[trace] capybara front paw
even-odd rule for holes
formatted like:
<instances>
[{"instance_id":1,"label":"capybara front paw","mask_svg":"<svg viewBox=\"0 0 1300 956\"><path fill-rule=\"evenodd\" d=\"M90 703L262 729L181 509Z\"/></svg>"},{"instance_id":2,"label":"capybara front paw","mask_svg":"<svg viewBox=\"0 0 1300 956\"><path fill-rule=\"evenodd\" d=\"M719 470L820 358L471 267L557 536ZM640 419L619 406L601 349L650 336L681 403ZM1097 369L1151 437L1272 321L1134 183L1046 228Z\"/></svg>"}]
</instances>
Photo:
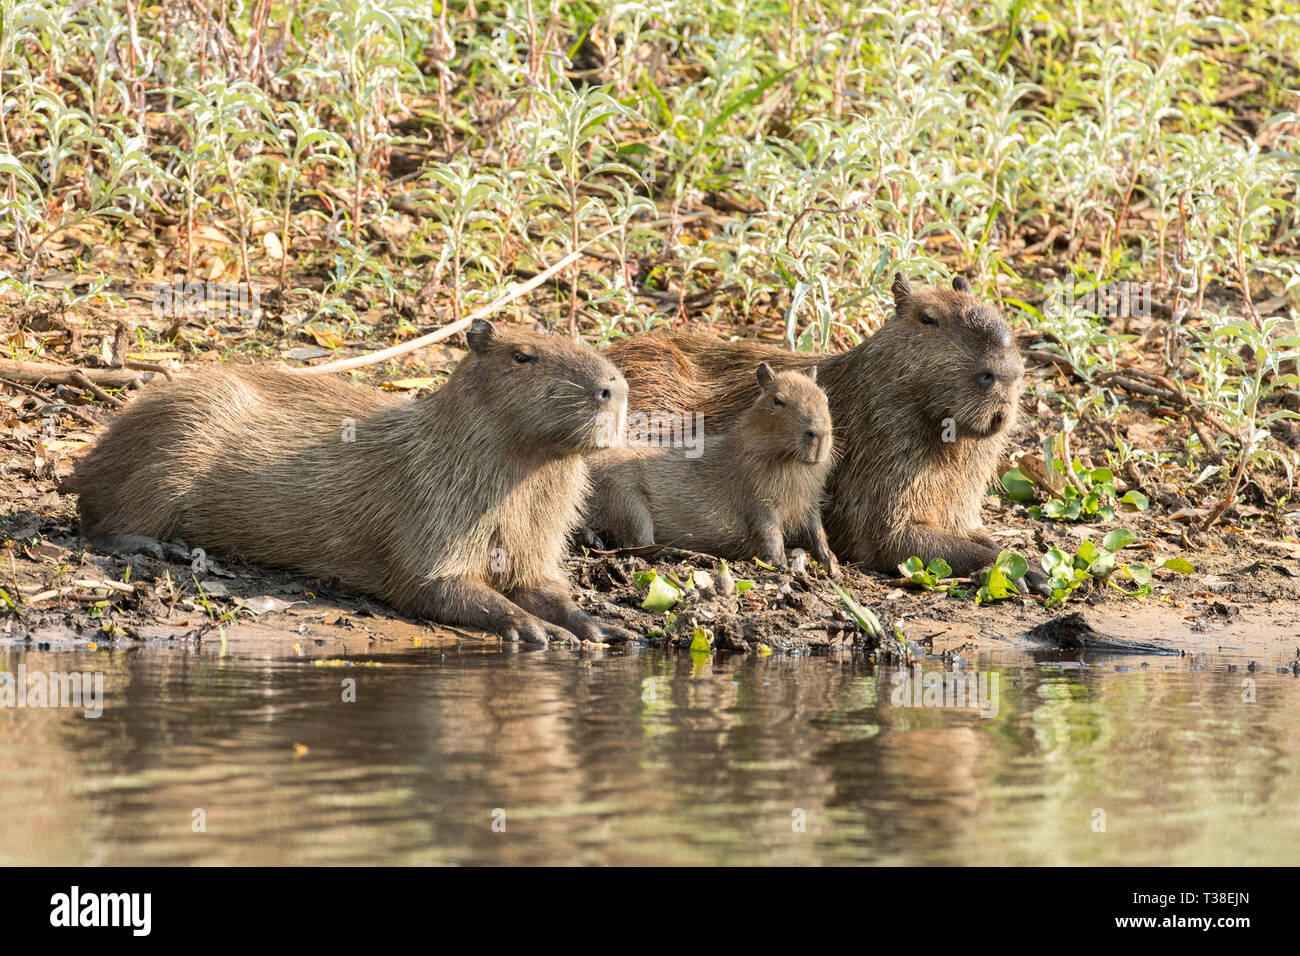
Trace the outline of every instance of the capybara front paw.
<instances>
[{"instance_id":1,"label":"capybara front paw","mask_svg":"<svg viewBox=\"0 0 1300 956\"><path fill-rule=\"evenodd\" d=\"M841 574L838 561L834 554L827 548L818 546L814 548L814 556L817 561L828 573L832 577L839 578Z\"/></svg>"},{"instance_id":2,"label":"capybara front paw","mask_svg":"<svg viewBox=\"0 0 1300 956\"><path fill-rule=\"evenodd\" d=\"M604 643L613 644L624 644L638 639L638 635L634 632L618 625L602 621L595 629L599 635L598 639Z\"/></svg>"},{"instance_id":3,"label":"capybara front paw","mask_svg":"<svg viewBox=\"0 0 1300 956\"><path fill-rule=\"evenodd\" d=\"M514 616L498 628L498 633L507 641L513 643L522 642L544 646L556 639L563 641L573 637L569 632L541 620L531 616Z\"/></svg>"}]
</instances>

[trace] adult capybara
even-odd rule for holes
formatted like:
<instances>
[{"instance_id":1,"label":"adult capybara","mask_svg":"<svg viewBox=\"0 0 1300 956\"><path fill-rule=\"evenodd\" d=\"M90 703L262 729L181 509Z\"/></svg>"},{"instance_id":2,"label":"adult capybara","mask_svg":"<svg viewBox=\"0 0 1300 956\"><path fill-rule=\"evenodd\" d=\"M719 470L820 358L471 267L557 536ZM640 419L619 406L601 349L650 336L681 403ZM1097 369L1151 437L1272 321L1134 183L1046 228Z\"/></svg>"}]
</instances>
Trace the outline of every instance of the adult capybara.
<instances>
[{"instance_id":1,"label":"adult capybara","mask_svg":"<svg viewBox=\"0 0 1300 956\"><path fill-rule=\"evenodd\" d=\"M121 414L77 466L67 489L78 493L83 535L111 547L124 535L170 540L337 580L349 588L373 594L405 613L439 622L487 629L510 639L545 643L548 638L626 639L627 631L601 624L579 610L566 592L562 560L588 490L587 455L622 441L627 385L607 358L566 340L479 321L466 333L470 352L435 394L412 402L338 379L315 379L264 367L208 368L146 393Z\"/></svg>"},{"instance_id":2,"label":"adult capybara","mask_svg":"<svg viewBox=\"0 0 1300 956\"><path fill-rule=\"evenodd\" d=\"M630 387L629 409L703 412L706 428L727 428L751 402L750 388L739 384L741 374L760 360L782 369L818 368L818 381L829 399L839 452L828 480L823 516L830 545L839 558L890 571L909 557L944 558L958 575L970 574L995 560L999 548L983 531L979 506L1016 421L1024 367L1010 330L994 308L974 296L966 279L954 279L952 290L915 288L900 274L892 283L896 312L878 331L852 350L829 356L805 355L754 342L727 342L701 334L658 330L615 342L606 353L623 373Z\"/></svg>"}]
</instances>

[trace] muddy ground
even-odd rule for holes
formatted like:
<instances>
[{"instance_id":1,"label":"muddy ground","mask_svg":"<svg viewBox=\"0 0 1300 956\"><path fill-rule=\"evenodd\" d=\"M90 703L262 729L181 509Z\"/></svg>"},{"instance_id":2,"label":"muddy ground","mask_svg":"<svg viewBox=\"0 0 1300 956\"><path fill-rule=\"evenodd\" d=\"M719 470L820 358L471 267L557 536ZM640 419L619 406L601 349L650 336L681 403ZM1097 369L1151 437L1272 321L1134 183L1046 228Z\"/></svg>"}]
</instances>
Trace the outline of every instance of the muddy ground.
<instances>
[{"instance_id":1,"label":"muddy ground","mask_svg":"<svg viewBox=\"0 0 1300 956\"><path fill-rule=\"evenodd\" d=\"M0 641L68 646L77 642L128 648L140 642L240 640L243 635L279 635L287 645L309 641L360 654L399 642L496 642L496 637L405 620L375 601L305 577L215 557L197 575L187 563L87 551L77 534L75 499L56 492L56 476L67 472L72 457L57 445L87 440L87 429L50 440L5 435L5 465L0 483L4 506L0 583L5 595ZM847 568L840 583L879 616L888 635L897 621L909 641L909 654L970 658L985 651L1043 646L1065 650L1131 648L1131 642L1187 654L1233 648L1272 668L1291 666L1300 656L1300 545L1294 541L1294 512L1284 522L1230 511L1228 522L1203 535L1183 516L1153 504L1152 513L1124 516L1124 524L1141 535L1134 559L1153 565L1177 555L1192 561L1193 575L1157 571L1152 595L1137 600L1105 585L1084 584L1063 607L1045 608L1042 599L1031 595L980 606L974 602L974 587L965 598L929 592L899 578ZM597 615L619 620L649 643L688 647L701 626L719 653L800 653L850 649L896 659L904 653L897 641L874 641L853 621L823 571L775 571L747 561L730 564L731 579L754 584L742 593L725 593L722 570L715 558L679 552L599 554L576 549L568 563L578 602ZM1096 541L1116 524L1060 525L1028 519L1025 506L990 496L985 507L990 530L1005 547L1030 556L1056 545L1072 552L1086 535ZM669 617L640 608L647 592L635 575L650 568L684 585L705 574Z\"/></svg>"},{"instance_id":2,"label":"muddy ground","mask_svg":"<svg viewBox=\"0 0 1300 956\"><path fill-rule=\"evenodd\" d=\"M1041 598L1026 595L992 604L926 591L887 575L847 568L841 584L879 616L889 636L898 622L915 652L968 656L989 649L1032 646L1037 640L1068 649L1079 643L1076 613L1096 632L1083 642L1148 642L1177 652L1240 648L1277 667L1300 657L1300 508L1281 475L1261 473L1247 481L1219 523L1208 531L1199 530L1223 494L1222 485L1193 480L1203 462L1185 460L1188 420L1135 393L1120 417L1103 423L1084 420L1074 429L1072 454L1090 467L1104 465L1120 434L1132 446L1168 454L1163 465L1124 463L1117 491L1139 490L1150 499L1150 510L1092 524L1031 520L1026 505L990 495L984 503L984 520L1001 545L1033 559L1055 545L1072 554L1085 537L1095 541L1121 525L1139 534L1126 559L1154 566L1173 556L1191 561L1193 574L1157 570L1151 594L1138 600L1105 585L1085 583L1063 607L1046 608ZM223 627L228 638L248 627L356 647L391 640L495 641L490 637L404 621L378 603L319 582L217 558L205 573L145 556L120 557L86 551L78 538L75 499L58 494L57 484L115 411L90 388L34 380L22 388L0 380L0 494L3 540L0 556L0 640L45 642L210 639ZM0 329L11 345L39 351L44 362L94 369L127 358L173 368L205 361L321 361L438 326L434 316L416 307L411 313L431 324L398 328L399 314L373 303L362 315L363 336L322 349L316 332L293 319L306 305L264 288L258 316L155 315L147 282L124 277L113 284L118 302L64 308L53 301L6 309ZM889 656L902 652L894 639L880 646L853 622L824 574L778 572L745 562L731 566L732 577L755 585L741 595L691 591L673 619L640 609L646 593L634 576L650 567L685 584L697 570L719 577L717 562L707 557L584 553L576 548L569 565L579 602L599 615L617 618L648 642L690 645L698 625L721 652L794 653L846 647ZM1063 425L1061 395L1074 386L1056 365L1041 360L1032 332L1018 335L1030 367L1013 454L1034 454ZM360 373L374 383L412 392L435 385L464 353L451 341ZM776 329L732 327L724 310L692 320L698 330L781 339ZM134 330L147 328L175 344L173 352L127 347ZM1278 442L1300 445L1300 429L1284 419L1273 426ZM504 321L539 320L548 316L529 305L501 317ZM86 281L69 274L41 283L77 291ZM142 382L157 373L137 371Z\"/></svg>"}]
</instances>

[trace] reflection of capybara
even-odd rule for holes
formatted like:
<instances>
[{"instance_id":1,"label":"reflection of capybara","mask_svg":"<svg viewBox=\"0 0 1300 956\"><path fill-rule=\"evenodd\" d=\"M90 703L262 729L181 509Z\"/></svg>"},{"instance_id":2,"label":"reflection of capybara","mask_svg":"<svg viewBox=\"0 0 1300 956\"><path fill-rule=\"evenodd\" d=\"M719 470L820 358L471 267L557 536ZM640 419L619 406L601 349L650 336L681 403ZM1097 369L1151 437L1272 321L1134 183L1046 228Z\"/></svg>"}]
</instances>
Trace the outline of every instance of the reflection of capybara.
<instances>
[{"instance_id":1,"label":"reflection of capybara","mask_svg":"<svg viewBox=\"0 0 1300 956\"><path fill-rule=\"evenodd\" d=\"M588 488L587 454L622 441L627 386L614 366L599 354L558 338L477 321L467 334L470 352L439 391L414 403L335 380L316 380L269 368L210 368L144 395L125 411L79 463L67 490L78 492L83 535L110 547L123 536L145 536L238 555L262 564L292 568L373 594L407 614L541 643L550 638L626 639L627 632L597 622L579 610L565 592L562 559Z\"/></svg>"},{"instance_id":2,"label":"reflection of capybara","mask_svg":"<svg viewBox=\"0 0 1300 956\"><path fill-rule=\"evenodd\" d=\"M765 363L758 365L756 375L760 394L729 430L716 437L705 436L700 457L681 447L645 448L630 446L603 452L592 459L593 494L589 502L588 525L610 545L641 546L657 543L737 559L759 556L769 563L784 565L786 540L808 547L815 558L833 572L837 569L822 526L820 508L823 488L832 460L831 418L825 394L816 384L816 365L801 372L775 372Z\"/></svg>"},{"instance_id":3,"label":"reflection of capybara","mask_svg":"<svg viewBox=\"0 0 1300 956\"><path fill-rule=\"evenodd\" d=\"M966 279L955 279L952 290L914 288L899 274L892 285L897 313L873 335L850 351L823 357L803 355L756 343L728 342L700 334L656 331L617 341L606 352L629 381L631 409L702 412L708 427L726 427L750 404L750 388L739 385L739 376L761 360L784 369L818 367L818 379L829 400L839 450L828 481L823 515L830 545L841 560L860 561L887 571L911 556L945 559L958 574L968 574L994 561L999 550L980 524L980 504L1016 419L1024 366L1008 327L993 308L974 296Z\"/></svg>"}]
</instances>

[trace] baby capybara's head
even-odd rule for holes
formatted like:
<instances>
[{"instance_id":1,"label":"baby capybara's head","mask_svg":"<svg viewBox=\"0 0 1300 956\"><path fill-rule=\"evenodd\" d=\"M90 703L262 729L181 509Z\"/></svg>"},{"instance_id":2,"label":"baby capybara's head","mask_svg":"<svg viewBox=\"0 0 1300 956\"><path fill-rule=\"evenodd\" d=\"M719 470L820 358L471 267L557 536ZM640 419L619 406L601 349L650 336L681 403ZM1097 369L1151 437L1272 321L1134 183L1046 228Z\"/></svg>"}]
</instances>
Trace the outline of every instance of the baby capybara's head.
<instances>
[{"instance_id":1,"label":"baby capybara's head","mask_svg":"<svg viewBox=\"0 0 1300 956\"><path fill-rule=\"evenodd\" d=\"M1011 428L1016 420L1024 367L1010 329L997 310L974 295L970 283L963 277L954 278L951 291L940 289L915 290L900 272L891 285L897 312L876 335L885 335L880 344L889 343L890 366L897 371L896 384L941 434L950 420L956 426L956 437L987 438Z\"/></svg>"},{"instance_id":2,"label":"baby capybara's head","mask_svg":"<svg viewBox=\"0 0 1300 956\"><path fill-rule=\"evenodd\" d=\"M470 352L456 372L464 375L505 440L514 440L523 445L530 443L559 452L587 452L623 444L626 425L627 384L618 369L606 358L578 342L476 319L466 335Z\"/></svg>"},{"instance_id":3,"label":"baby capybara's head","mask_svg":"<svg viewBox=\"0 0 1300 956\"><path fill-rule=\"evenodd\" d=\"M757 366L756 376L760 394L738 425L744 430L745 445L771 460L793 460L809 464L821 464L829 461L832 451L831 415L825 394L816 383L816 366L809 366L806 370L775 372L766 362Z\"/></svg>"}]
</instances>

